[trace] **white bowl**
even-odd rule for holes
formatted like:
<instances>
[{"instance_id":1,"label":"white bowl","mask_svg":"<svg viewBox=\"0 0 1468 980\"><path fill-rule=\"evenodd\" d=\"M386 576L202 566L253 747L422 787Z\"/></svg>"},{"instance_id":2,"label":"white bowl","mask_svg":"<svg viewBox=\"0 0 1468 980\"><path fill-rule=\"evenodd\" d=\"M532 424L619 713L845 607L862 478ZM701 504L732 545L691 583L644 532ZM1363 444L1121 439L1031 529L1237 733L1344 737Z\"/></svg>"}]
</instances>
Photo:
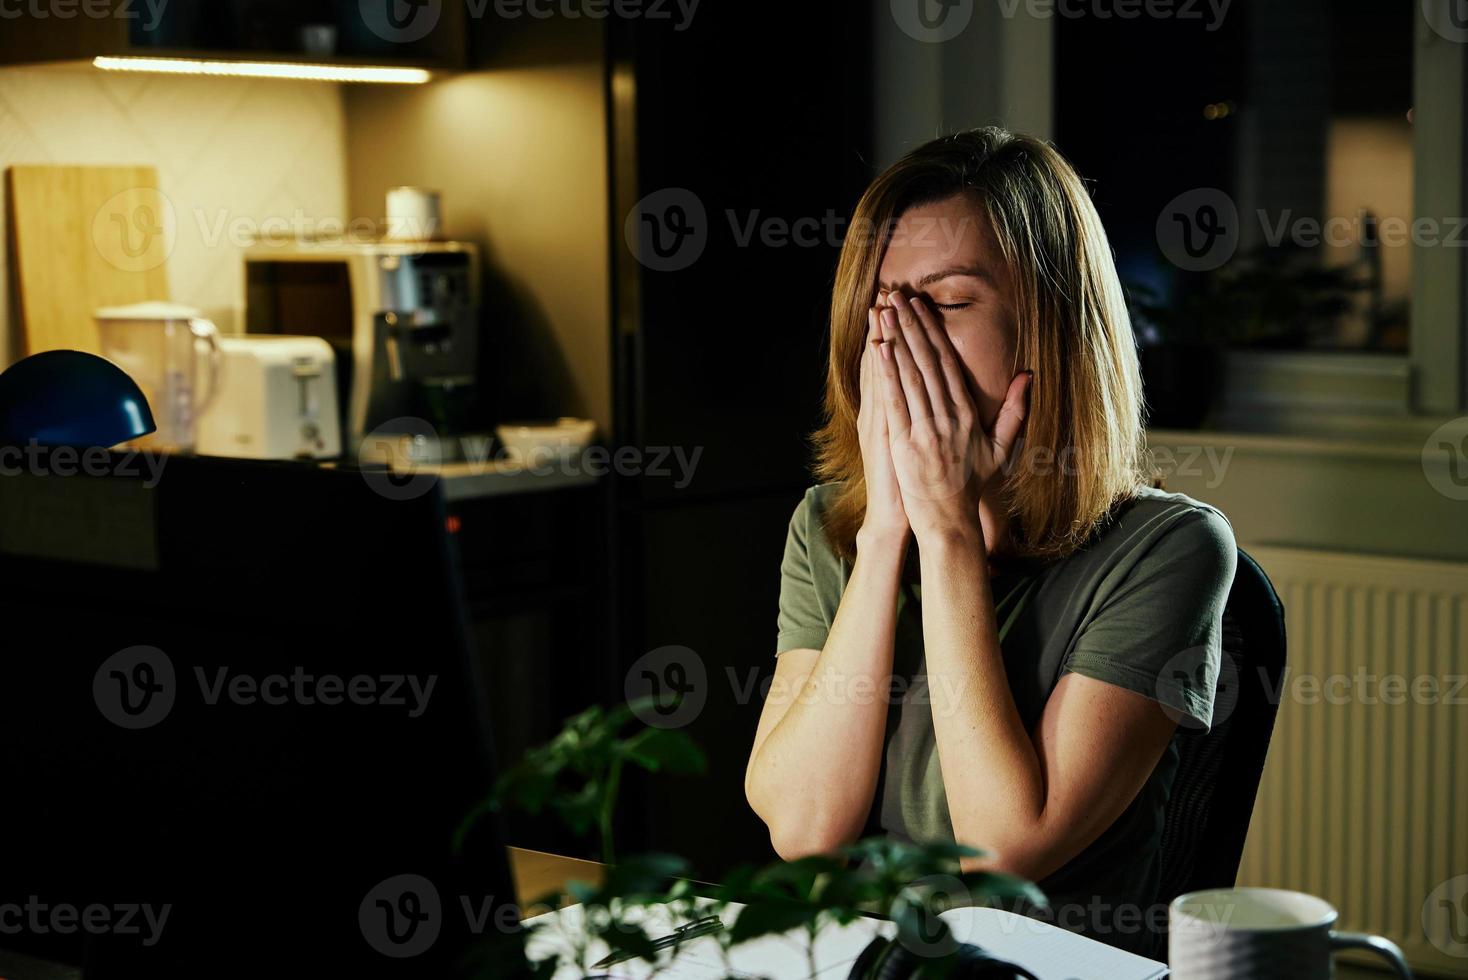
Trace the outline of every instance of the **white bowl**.
<instances>
[{"instance_id":1,"label":"white bowl","mask_svg":"<svg viewBox=\"0 0 1468 980\"><path fill-rule=\"evenodd\" d=\"M503 445L508 459L519 464L531 466L573 457L578 455L592 443L596 434L596 424L591 420L569 417L564 417L551 422L507 423L496 427L495 434Z\"/></svg>"}]
</instances>

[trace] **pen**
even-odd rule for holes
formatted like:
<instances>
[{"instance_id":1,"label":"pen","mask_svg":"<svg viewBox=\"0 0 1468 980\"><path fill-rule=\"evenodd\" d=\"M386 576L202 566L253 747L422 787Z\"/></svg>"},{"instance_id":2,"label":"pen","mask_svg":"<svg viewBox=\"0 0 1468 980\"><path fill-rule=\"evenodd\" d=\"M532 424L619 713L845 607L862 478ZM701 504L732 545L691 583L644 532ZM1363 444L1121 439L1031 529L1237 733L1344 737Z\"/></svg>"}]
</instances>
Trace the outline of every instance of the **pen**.
<instances>
[{"instance_id":1,"label":"pen","mask_svg":"<svg viewBox=\"0 0 1468 980\"><path fill-rule=\"evenodd\" d=\"M690 940L719 932L725 927L722 919L716 915L708 915L677 927L672 934L652 940L654 951L677 946ZM636 958L636 954L622 952L611 954L593 965L592 969L599 969Z\"/></svg>"}]
</instances>

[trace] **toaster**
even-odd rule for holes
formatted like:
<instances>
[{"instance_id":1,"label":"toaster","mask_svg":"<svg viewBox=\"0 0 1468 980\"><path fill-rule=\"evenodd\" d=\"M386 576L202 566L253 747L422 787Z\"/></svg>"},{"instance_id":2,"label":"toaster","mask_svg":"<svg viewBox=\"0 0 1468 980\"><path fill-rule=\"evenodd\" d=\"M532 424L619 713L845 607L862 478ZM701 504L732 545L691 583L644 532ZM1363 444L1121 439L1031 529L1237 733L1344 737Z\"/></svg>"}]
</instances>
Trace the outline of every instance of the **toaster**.
<instances>
[{"instance_id":1,"label":"toaster","mask_svg":"<svg viewBox=\"0 0 1468 980\"><path fill-rule=\"evenodd\" d=\"M335 458L342 453L334 352L328 343L317 336L220 336L219 390L200 419L196 451L202 455L258 459Z\"/></svg>"}]
</instances>

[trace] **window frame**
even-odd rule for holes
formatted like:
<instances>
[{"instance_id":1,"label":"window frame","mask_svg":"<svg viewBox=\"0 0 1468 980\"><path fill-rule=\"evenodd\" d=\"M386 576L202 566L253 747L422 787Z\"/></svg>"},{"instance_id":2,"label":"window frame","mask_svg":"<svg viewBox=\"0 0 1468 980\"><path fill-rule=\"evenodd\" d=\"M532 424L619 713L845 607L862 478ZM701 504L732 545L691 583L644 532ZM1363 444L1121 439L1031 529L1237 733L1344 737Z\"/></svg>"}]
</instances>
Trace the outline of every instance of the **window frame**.
<instances>
[{"instance_id":1,"label":"window frame","mask_svg":"<svg viewBox=\"0 0 1468 980\"><path fill-rule=\"evenodd\" d=\"M1424 0L1417 22L1414 50L1414 217L1428 216L1459 221L1468 220L1468 198L1465 174L1468 116L1465 112L1465 89L1468 42L1455 41L1433 27L1432 17L1446 25L1454 0ZM1411 408L1423 415L1456 415L1468 408L1468 342L1464 342L1468 319L1468 251L1462 247L1426 246L1413 242L1409 354L1413 384Z\"/></svg>"}]
</instances>

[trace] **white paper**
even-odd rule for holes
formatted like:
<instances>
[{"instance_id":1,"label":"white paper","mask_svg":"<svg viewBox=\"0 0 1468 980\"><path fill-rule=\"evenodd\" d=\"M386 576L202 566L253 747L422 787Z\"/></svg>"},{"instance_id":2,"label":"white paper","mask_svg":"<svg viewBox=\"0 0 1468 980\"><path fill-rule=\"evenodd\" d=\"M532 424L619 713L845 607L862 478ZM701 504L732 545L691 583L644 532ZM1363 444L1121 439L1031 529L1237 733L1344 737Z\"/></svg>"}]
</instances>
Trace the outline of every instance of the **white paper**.
<instances>
[{"instance_id":1,"label":"white paper","mask_svg":"<svg viewBox=\"0 0 1468 980\"><path fill-rule=\"evenodd\" d=\"M645 980L654 973L669 980L717 980L724 977L772 979L843 977L873 937L895 935L893 923L865 918L843 928L827 927L818 934L813 957L808 954L808 935L802 930L743 943L730 951L727 965L716 937L700 937L681 948L673 959L658 967L638 961L617 964L599 971L566 964L555 975L556 980L576 980L589 974L624 980ZM995 909L969 908L951 910L941 915L958 941L980 946L993 955L1026 968L1042 980L1157 980L1167 975L1167 966L1027 917ZM526 925L548 924L548 928L535 934L527 945L527 954L534 961L574 948L571 938L579 934L584 915L580 905L526 919ZM648 934L654 938L670 934L678 924L666 907L636 910ZM588 968L609 953L605 942L592 943L583 961ZM725 924L732 924L742 906L730 904L723 913Z\"/></svg>"},{"instance_id":2,"label":"white paper","mask_svg":"<svg viewBox=\"0 0 1468 980\"><path fill-rule=\"evenodd\" d=\"M1168 974L1166 965L1068 931L1035 919L996 909L980 908L959 908L940 914L958 941L979 946L995 956L1027 969L1041 980L1155 980Z\"/></svg>"}]
</instances>

